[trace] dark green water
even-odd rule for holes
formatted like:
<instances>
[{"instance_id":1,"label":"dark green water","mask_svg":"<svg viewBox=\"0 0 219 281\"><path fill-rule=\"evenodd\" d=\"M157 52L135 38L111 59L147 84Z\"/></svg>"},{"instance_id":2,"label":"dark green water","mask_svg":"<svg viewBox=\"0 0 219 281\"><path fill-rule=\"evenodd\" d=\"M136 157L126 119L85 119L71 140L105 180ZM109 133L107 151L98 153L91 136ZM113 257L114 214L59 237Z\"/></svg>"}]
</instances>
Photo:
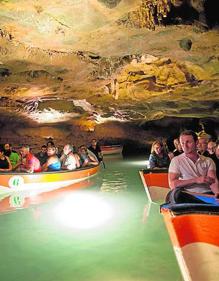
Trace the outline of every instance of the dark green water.
<instances>
[{"instance_id":1,"label":"dark green water","mask_svg":"<svg viewBox=\"0 0 219 281\"><path fill-rule=\"evenodd\" d=\"M182 280L166 229L159 211L159 206L154 205L148 206L146 195L139 176L138 170L144 167L143 163L136 160L125 160L113 158L105 158L106 168L101 170L102 181L98 180L93 186L79 191L62 194L41 204L30 204L28 208L18 209L12 212L0 214L0 229L1 237L0 246L1 254L0 271L1 281L93 281L155 281L162 280L175 281ZM111 209L111 217L100 225L95 227L86 229L77 228L64 224L57 218L55 210L65 202L80 193L81 198L88 196L96 197ZM95 201L94 205L83 205L90 224L92 220L92 210L99 204ZM65 217L71 223L75 217L71 208L75 204L70 202L70 206ZM104 213L104 206L96 209L99 214Z\"/></svg>"}]
</instances>

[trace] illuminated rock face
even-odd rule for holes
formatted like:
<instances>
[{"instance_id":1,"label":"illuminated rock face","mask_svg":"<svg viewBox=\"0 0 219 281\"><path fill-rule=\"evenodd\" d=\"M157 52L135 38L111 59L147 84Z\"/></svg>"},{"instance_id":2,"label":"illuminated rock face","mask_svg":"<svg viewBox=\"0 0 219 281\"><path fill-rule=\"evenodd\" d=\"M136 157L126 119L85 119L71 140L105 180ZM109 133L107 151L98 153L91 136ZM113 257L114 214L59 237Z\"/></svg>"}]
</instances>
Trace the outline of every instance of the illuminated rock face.
<instances>
[{"instance_id":1,"label":"illuminated rock face","mask_svg":"<svg viewBox=\"0 0 219 281\"><path fill-rule=\"evenodd\" d=\"M161 25L167 22L173 8L177 9L189 4L201 15L204 1L170 1L150 1L110 0L53 2L49 1L21 1L0 1L0 121L2 142L11 140L16 143L23 138L22 142L42 143L51 135L61 143L62 139L80 144L85 143L93 137L104 140L119 141L136 141L143 144L150 143L153 138L163 135L168 138L168 129L159 125L159 130L156 130L156 121L168 122L172 135L175 135L181 126L175 126L175 118L180 119L179 123L183 125L187 118L196 124L200 120L210 120L215 128L218 119L219 79L219 47L217 26L205 32L198 25L192 25L193 17L188 25L179 20L177 25ZM184 48L183 42L191 42L190 48ZM151 14L156 4L156 14ZM154 31L139 27L155 28Z\"/></svg>"}]
</instances>

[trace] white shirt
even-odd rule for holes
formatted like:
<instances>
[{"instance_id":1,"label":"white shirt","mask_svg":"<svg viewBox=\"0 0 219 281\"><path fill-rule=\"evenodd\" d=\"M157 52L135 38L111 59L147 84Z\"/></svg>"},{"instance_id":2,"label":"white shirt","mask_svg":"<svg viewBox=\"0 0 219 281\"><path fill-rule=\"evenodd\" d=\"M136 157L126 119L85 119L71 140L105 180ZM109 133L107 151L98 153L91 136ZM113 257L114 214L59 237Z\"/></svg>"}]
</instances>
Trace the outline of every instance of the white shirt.
<instances>
[{"instance_id":1,"label":"white shirt","mask_svg":"<svg viewBox=\"0 0 219 281\"><path fill-rule=\"evenodd\" d=\"M185 180L194 178L202 176L207 176L208 172L208 171L212 170L216 171L216 167L214 162L211 158L200 155L196 162L195 163L183 153L178 156L174 157L171 161L169 168L169 173L174 173L179 174L179 179ZM188 190L194 192L199 192L203 193L206 192L211 191L210 186L209 184L204 183L202 184L193 184L189 186L185 186L186 189L190 189Z\"/></svg>"},{"instance_id":2,"label":"white shirt","mask_svg":"<svg viewBox=\"0 0 219 281\"><path fill-rule=\"evenodd\" d=\"M72 154L68 154L70 155L65 156L63 163L64 166L69 170L73 170L77 168L75 156Z\"/></svg>"}]
</instances>

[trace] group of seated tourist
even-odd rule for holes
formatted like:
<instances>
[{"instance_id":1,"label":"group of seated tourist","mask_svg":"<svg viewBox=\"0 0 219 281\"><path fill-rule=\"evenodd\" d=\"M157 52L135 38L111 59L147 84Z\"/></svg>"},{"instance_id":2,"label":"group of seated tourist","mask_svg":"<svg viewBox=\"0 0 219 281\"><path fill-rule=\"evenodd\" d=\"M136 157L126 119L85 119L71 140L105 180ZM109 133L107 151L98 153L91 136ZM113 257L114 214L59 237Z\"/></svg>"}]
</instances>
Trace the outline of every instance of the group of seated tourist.
<instances>
[{"instance_id":1,"label":"group of seated tourist","mask_svg":"<svg viewBox=\"0 0 219 281\"><path fill-rule=\"evenodd\" d=\"M161 140L156 140L152 143L150 156L149 157L149 167L150 169L159 168L168 168L170 164L170 162L174 157L179 155L183 153L184 152L179 138L174 138L173 143L175 148L173 151L169 151L169 150L165 142ZM210 136L206 134L201 134L203 135L197 135L197 153L202 156L209 157L214 161L217 168L217 174L218 176L219 151L219 141L213 141Z\"/></svg>"},{"instance_id":2,"label":"group of seated tourist","mask_svg":"<svg viewBox=\"0 0 219 281\"><path fill-rule=\"evenodd\" d=\"M42 145L41 149L38 153L34 154L32 153L30 147L27 145L23 145L18 151L12 150L12 145L7 143L0 146L0 172L7 172L12 171L34 173L32 172L50 171L69 170L73 170L81 167L92 166L98 165L103 159L100 147L94 138L91 143L90 150L85 145L81 145L77 150L72 144L66 144L63 149L61 153L55 145L53 141L48 141L46 145Z\"/></svg>"},{"instance_id":3,"label":"group of seated tourist","mask_svg":"<svg viewBox=\"0 0 219 281\"><path fill-rule=\"evenodd\" d=\"M149 169L168 169L169 183L171 189L182 187L192 192L212 192L219 198L219 188L218 184L219 174L219 141L214 141L207 133L197 134L190 130L182 131L179 137L173 141L175 148L172 152L169 151L165 143L161 140L157 140L152 143L151 152L149 159Z\"/></svg>"}]
</instances>

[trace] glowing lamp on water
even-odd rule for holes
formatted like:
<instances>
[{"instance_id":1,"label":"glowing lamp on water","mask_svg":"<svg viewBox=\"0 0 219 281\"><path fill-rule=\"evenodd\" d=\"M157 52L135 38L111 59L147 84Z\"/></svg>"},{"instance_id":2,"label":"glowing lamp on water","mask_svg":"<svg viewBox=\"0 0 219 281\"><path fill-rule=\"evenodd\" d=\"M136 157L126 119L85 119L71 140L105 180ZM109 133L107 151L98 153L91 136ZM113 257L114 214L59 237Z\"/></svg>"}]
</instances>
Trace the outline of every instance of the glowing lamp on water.
<instances>
[{"instance_id":1,"label":"glowing lamp on water","mask_svg":"<svg viewBox=\"0 0 219 281\"><path fill-rule=\"evenodd\" d=\"M112 210L108 204L102 199L94 195L90 194L79 193L75 193L70 195L61 202L54 210L56 218L64 225L73 228L81 229L85 229L94 228L107 222L112 216Z\"/></svg>"}]
</instances>

